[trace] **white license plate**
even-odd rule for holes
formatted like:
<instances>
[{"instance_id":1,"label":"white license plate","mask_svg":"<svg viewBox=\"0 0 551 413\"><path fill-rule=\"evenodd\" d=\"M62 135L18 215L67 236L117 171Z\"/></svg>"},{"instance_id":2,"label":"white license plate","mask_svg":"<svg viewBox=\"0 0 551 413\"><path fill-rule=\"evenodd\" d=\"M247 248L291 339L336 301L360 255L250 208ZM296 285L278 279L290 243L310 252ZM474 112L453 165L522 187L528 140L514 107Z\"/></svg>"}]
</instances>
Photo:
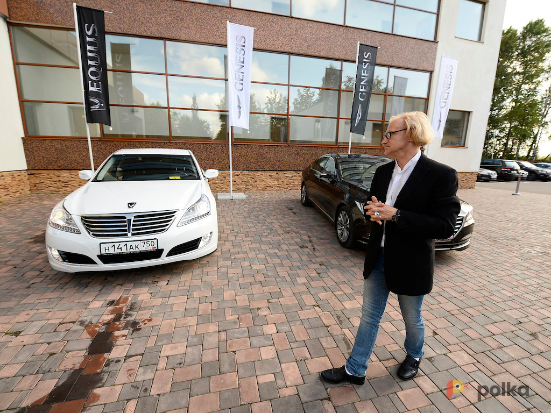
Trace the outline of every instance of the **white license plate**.
<instances>
[{"instance_id":1,"label":"white license plate","mask_svg":"<svg viewBox=\"0 0 551 413\"><path fill-rule=\"evenodd\" d=\"M157 250L157 239L151 239L149 240L131 241L127 242L105 243L100 243L100 254L118 254L135 253L145 251L152 251Z\"/></svg>"}]
</instances>

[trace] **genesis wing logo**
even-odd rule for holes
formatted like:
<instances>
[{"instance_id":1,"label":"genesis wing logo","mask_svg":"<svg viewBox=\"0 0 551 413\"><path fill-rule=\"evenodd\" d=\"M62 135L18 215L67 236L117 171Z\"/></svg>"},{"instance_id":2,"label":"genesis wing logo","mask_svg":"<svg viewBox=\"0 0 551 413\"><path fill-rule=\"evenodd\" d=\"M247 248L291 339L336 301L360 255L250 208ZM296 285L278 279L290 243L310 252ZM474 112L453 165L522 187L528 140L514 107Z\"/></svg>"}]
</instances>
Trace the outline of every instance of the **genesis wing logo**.
<instances>
[{"instance_id":1,"label":"genesis wing logo","mask_svg":"<svg viewBox=\"0 0 551 413\"><path fill-rule=\"evenodd\" d=\"M355 121L354 127L356 127L360 121L361 120L362 112L362 106L363 105L359 104Z\"/></svg>"},{"instance_id":2,"label":"genesis wing logo","mask_svg":"<svg viewBox=\"0 0 551 413\"><path fill-rule=\"evenodd\" d=\"M126 205L128 205L128 208L134 208L136 204L136 202L130 202Z\"/></svg>"},{"instance_id":3,"label":"genesis wing logo","mask_svg":"<svg viewBox=\"0 0 551 413\"><path fill-rule=\"evenodd\" d=\"M236 94L237 100L238 119L241 117L242 111L241 100L238 94L237 96Z\"/></svg>"}]
</instances>

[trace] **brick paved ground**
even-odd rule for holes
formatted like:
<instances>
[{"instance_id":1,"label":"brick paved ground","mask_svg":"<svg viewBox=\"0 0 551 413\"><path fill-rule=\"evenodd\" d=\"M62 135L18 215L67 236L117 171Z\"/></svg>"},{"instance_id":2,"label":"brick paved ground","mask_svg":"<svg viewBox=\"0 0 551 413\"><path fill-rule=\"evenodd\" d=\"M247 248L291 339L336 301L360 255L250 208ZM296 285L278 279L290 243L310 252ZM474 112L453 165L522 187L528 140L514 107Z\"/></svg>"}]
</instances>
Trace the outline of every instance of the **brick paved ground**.
<instances>
[{"instance_id":1,"label":"brick paved ground","mask_svg":"<svg viewBox=\"0 0 551 413\"><path fill-rule=\"evenodd\" d=\"M338 245L330 225L316 210L300 206L298 191L253 192L246 201L219 201L220 240L218 252L196 261L132 271L70 275L51 270L44 249L44 227L51 208L59 201L59 195L25 196L0 205L0 411L35 412L210 412L219 410L232 413L361 412L549 412L551 397L551 270L549 223L551 219L550 196L533 194L512 197L509 190L478 189L462 191L460 195L475 206L477 223L472 247L465 251L438 254L435 288L425 302L426 352L420 377L406 383L396 378L396 370L403 357L404 326L395 295L390 298L367 376L369 380L362 386L329 386L320 382L318 372L329 367L342 365L350 350L360 315L363 253L359 250L347 251ZM529 385L529 395L479 396L478 385L505 385ZM469 385L450 400L446 397L446 383L455 379Z\"/></svg>"}]
</instances>

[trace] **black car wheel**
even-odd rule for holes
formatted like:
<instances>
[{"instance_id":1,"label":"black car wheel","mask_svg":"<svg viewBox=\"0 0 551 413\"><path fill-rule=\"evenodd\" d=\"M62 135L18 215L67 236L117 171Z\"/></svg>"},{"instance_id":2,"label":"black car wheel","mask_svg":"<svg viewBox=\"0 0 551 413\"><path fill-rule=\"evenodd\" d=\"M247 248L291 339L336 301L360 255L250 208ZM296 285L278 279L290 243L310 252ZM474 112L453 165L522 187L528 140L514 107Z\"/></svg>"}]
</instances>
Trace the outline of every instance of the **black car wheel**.
<instances>
[{"instance_id":1,"label":"black car wheel","mask_svg":"<svg viewBox=\"0 0 551 413\"><path fill-rule=\"evenodd\" d=\"M301 202L303 206L310 206L312 205L310 200L309 199L306 191L306 187L304 183L303 183L301 187Z\"/></svg>"},{"instance_id":2,"label":"black car wheel","mask_svg":"<svg viewBox=\"0 0 551 413\"><path fill-rule=\"evenodd\" d=\"M338 210L335 222L335 227L338 241L344 248L350 248L355 244L353 223L351 211L348 207L344 206Z\"/></svg>"},{"instance_id":3,"label":"black car wheel","mask_svg":"<svg viewBox=\"0 0 551 413\"><path fill-rule=\"evenodd\" d=\"M536 176L535 173L531 172L528 175L527 180L531 181L535 181L536 180Z\"/></svg>"}]
</instances>

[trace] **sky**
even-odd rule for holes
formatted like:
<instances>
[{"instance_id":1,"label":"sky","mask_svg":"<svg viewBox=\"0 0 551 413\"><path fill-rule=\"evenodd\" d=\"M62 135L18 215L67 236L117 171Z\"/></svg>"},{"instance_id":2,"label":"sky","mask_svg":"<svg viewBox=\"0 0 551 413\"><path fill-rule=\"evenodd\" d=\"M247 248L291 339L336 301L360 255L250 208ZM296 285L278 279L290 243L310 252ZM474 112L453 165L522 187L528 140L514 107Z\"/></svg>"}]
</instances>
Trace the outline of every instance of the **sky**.
<instances>
[{"instance_id":1,"label":"sky","mask_svg":"<svg viewBox=\"0 0 551 413\"><path fill-rule=\"evenodd\" d=\"M506 29L512 26L513 28L522 29L528 22L542 17L546 22L547 26L551 26L551 1L547 0L507 0L506 5L503 28ZM551 140L546 142L542 142L540 146L539 155L542 156L548 155L551 151Z\"/></svg>"}]
</instances>

